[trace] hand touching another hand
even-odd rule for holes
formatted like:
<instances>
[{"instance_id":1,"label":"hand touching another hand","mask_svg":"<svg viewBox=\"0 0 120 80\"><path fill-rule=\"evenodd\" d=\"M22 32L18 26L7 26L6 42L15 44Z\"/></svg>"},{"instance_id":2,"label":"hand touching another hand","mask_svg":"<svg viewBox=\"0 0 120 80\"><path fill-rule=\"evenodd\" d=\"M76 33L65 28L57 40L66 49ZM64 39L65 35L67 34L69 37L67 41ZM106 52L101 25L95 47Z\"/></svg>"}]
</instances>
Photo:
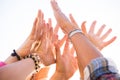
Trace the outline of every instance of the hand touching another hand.
<instances>
[{"instance_id":1,"label":"hand touching another hand","mask_svg":"<svg viewBox=\"0 0 120 80\"><path fill-rule=\"evenodd\" d=\"M41 10L40 11L39 9L38 14L34 22L32 30L30 34L26 40L24 42L17 51L18 54L22 57L23 57L31 53L30 50L33 43L35 41L40 39L42 32L41 31L41 27L44 23L44 19L43 21L44 16ZM38 22L39 22L39 23L38 24Z\"/></svg>"},{"instance_id":2,"label":"hand touching another hand","mask_svg":"<svg viewBox=\"0 0 120 80\"><path fill-rule=\"evenodd\" d=\"M59 27L57 24L55 28L53 31L52 22L50 18L48 22L49 23L44 23L42 27L41 25L41 30L39 30L43 33L42 34L39 40L36 40L33 44L31 49L32 53L38 53L36 54L40 55L41 61L42 59L43 64L47 66L48 65L55 63L55 52L56 54L55 49L54 43L60 43L58 44L62 45L66 38L66 36L64 36L62 40L58 40L58 35L57 35ZM40 23L39 21L38 23Z\"/></svg>"},{"instance_id":3,"label":"hand touching another hand","mask_svg":"<svg viewBox=\"0 0 120 80\"><path fill-rule=\"evenodd\" d=\"M68 40L67 39L64 47L63 54L61 54L59 44L56 44L56 69L55 73L59 74L59 77L61 75L62 76L61 79L62 80L62 78L65 78L67 80L72 77L76 70L78 69L77 64L77 60L74 56L74 48L72 48L74 47L70 48L70 44ZM52 80L56 80L54 74L51 79Z\"/></svg>"}]
</instances>

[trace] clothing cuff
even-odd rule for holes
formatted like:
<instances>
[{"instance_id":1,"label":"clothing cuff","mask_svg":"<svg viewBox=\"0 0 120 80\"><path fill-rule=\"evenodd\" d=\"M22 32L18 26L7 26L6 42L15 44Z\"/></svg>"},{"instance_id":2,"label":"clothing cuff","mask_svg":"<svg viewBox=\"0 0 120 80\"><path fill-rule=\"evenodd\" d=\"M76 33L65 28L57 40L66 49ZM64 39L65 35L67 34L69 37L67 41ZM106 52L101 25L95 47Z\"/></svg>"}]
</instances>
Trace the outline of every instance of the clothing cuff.
<instances>
[{"instance_id":1,"label":"clothing cuff","mask_svg":"<svg viewBox=\"0 0 120 80\"><path fill-rule=\"evenodd\" d=\"M84 79L87 80L95 80L99 77L104 74L111 73L117 73L118 71L116 67L114 62L110 59L104 58L105 57L100 57L95 59L94 59L88 64L84 70L84 76L85 74Z\"/></svg>"},{"instance_id":2,"label":"clothing cuff","mask_svg":"<svg viewBox=\"0 0 120 80\"><path fill-rule=\"evenodd\" d=\"M5 62L1 62L0 60L0 67L4 66L5 65L7 64Z\"/></svg>"}]
</instances>

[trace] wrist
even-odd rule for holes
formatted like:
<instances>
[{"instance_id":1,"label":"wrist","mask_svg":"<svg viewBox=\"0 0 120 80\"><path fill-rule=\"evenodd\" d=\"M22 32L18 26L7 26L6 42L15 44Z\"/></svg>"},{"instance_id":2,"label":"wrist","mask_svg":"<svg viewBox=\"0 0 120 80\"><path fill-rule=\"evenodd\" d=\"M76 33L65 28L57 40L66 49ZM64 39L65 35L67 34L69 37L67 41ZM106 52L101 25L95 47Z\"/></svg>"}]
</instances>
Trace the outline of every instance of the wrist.
<instances>
[{"instance_id":1,"label":"wrist","mask_svg":"<svg viewBox=\"0 0 120 80\"><path fill-rule=\"evenodd\" d=\"M68 80L66 77L65 73L58 72L56 71L53 76L54 76L54 79L57 80Z\"/></svg>"},{"instance_id":2,"label":"wrist","mask_svg":"<svg viewBox=\"0 0 120 80\"><path fill-rule=\"evenodd\" d=\"M5 60L5 63L8 64L18 61L22 59L22 57L18 55L19 54L15 51L17 50L13 50L13 51L9 57Z\"/></svg>"},{"instance_id":3,"label":"wrist","mask_svg":"<svg viewBox=\"0 0 120 80\"><path fill-rule=\"evenodd\" d=\"M72 31L76 29L81 29L79 27L72 24L67 24L70 26L66 26L65 29L67 34L68 34Z\"/></svg>"}]
</instances>

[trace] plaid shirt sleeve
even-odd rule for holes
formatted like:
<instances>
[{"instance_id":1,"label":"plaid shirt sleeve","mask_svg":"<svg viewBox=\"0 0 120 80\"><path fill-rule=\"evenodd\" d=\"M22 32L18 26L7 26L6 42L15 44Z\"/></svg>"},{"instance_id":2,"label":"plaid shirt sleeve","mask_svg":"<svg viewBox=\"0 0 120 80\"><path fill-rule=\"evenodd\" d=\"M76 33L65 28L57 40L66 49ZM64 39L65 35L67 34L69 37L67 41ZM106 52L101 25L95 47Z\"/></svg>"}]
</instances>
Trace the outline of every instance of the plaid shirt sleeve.
<instances>
[{"instance_id":1,"label":"plaid shirt sleeve","mask_svg":"<svg viewBox=\"0 0 120 80\"><path fill-rule=\"evenodd\" d=\"M93 59L87 66L84 70L84 76L85 74L84 80L120 80L120 75L119 77L118 71L113 61L109 59L103 58L105 57L101 57L99 58Z\"/></svg>"}]
</instances>

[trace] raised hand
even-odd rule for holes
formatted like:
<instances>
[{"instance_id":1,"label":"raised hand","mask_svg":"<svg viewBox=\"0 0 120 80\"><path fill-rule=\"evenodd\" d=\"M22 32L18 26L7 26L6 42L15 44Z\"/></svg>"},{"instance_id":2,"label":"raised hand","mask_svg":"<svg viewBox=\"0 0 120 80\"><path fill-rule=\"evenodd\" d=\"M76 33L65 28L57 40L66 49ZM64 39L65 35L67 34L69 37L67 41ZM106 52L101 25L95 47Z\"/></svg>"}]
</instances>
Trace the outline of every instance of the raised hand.
<instances>
[{"instance_id":1,"label":"raised hand","mask_svg":"<svg viewBox=\"0 0 120 80\"><path fill-rule=\"evenodd\" d=\"M68 40L67 39L64 47L63 55L62 53L61 55L59 44L56 44L56 73L63 74L65 75L63 76L67 79L69 79L71 76L72 78L72 76L78 68L77 65L77 61L75 57L74 56L74 48L72 48L74 47L70 48L70 44Z\"/></svg>"},{"instance_id":2,"label":"raised hand","mask_svg":"<svg viewBox=\"0 0 120 80\"><path fill-rule=\"evenodd\" d=\"M84 21L81 27L81 28L84 33L95 46L100 50L101 50L105 47L112 43L114 40L115 42L116 36L114 36L110 39L107 41L104 40L107 39L107 38L112 31L111 27L110 29L107 29L109 30L102 35L102 33L105 27L105 25L102 25L97 32L96 34L94 31L96 23L96 21L94 21L90 27L89 31L87 32L86 30L85 23Z\"/></svg>"},{"instance_id":3,"label":"raised hand","mask_svg":"<svg viewBox=\"0 0 120 80\"><path fill-rule=\"evenodd\" d=\"M97 32L97 33L94 32L96 23L96 21L94 21L90 27L89 31L87 32L85 24L87 22L84 21L81 26L81 28L83 32L92 43L100 50L101 50L105 47L112 43L114 40L115 42L116 36L114 36L110 39L108 41L104 41L106 38L107 40L107 38L110 34L112 31L111 27L110 30L109 28L107 32L102 35L103 31L105 27L105 24L101 26ZM70 16L71 21L73 24L78 26L78 25L72 15L71 13Z\"/></svg>"},{"instance_id":4,"label":"raised hand","mask_svg":"<svg viewBox=\"0 0 120 80\"><path fill-rule=\"evenodd\" d=\"M18 54L22 57L23 57L31 53L30 50L32 45L34 41L39 40L41 37L42 32L41 31L41 27L44 23L44 18L43 20L44 16L41 10L40 11L39 9L38 14L34 22L32 30L29 36L28 37L20 47L21 48L19 48L16 50ZM38 24L38 22L39 22L39 23Z\"/></svg>"},{"instance_id":5,"label":"raised hand","mask_svg":"<svg viewBox=\"0 0 120 80\"><path fill-rule=\"evenodd\" d=\"M58 35L57 35L59 27L58 25L56 26L54 30L53 30L52 26L52 22L50 18L48 22L49 23L44 23L44 26L42 26L42 30L40 31L42 31L42 35L40 39L40 40L35 41L33 44L31 50L33 54L34 52L40 55L41 61L42 59L43 64L47 66L48 65L55 63L55 52L56 54L55 49L54 43L60 43L58 44L62 45L66 38L66 35L65 38L64 36L62 40L58 40Z\"/></svg>"},{"instance_id":6,"label":"raised hand","mask_svg":"<svg viewBox=\"0 0 120 80\"><path fill-rule=\"evenodd\" d=\"M79 27L72 24L69 20L61 11L58 5L57 6L57 2L55 0L51 0L51 5L53 9L54 15L57 21L57 22L60 26L64 33L68 33L72 30L78 28L79 28Z\"/></svg>"}]
</instances>

